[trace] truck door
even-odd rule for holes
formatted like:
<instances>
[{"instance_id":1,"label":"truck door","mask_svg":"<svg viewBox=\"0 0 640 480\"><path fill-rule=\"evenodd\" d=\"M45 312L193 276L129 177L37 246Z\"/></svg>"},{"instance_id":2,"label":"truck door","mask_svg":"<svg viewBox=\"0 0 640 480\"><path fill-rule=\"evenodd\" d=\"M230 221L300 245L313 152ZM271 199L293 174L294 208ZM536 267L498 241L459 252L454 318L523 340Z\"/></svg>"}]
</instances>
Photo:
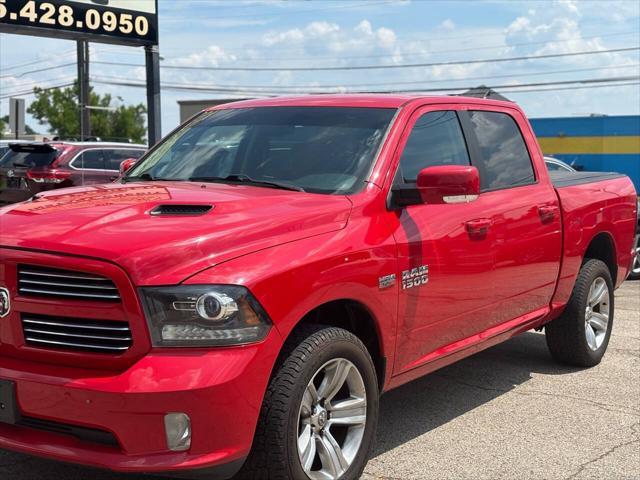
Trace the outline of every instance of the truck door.
<instances>
[{"instance_id":1,"label":"truck door","mask_svg":"<svg viewBox=\"0 0 640 480\"><path fill-rule=\"evenodd\" d=\"M561 248L561 226L559 202L537 148L530 149L527 145L535 145L536 140L522 115L512 109L474 106L472 110L462 113L461 118L465 133L472 146L472 162L480 172L482 204L489 206L484 215L491 219L491 228L495 237L495 289L492 296L495 307L483 324L487 328L528 315L542 313L548 306L555 289L560 262Z\"/></svg>"},{"instance_id":2,"label":"truck door","mask_svg":"<svg viewBox=\"0 0 640 480\"><path fill-rule=\"evenodd\" d=\"M488 228L491 219L486 212L491 208L484 199L478 198L474 203L433 205L423 204L413 205L397 210L398 226L394 234L398 249L399 279L399 326L395 368L395 373L407 371L427 361L437 349L468 337L483 330L496 299L494 290L498 289L495 267L497 238L495 230ZM458 116L459 106L444 107L433 105L418 110L410 122L401 144L400 163L394 182L406 184L415 183L418 172L424 168L436 165L470 165L470 156Z\"/></svg>"}]
</instances>

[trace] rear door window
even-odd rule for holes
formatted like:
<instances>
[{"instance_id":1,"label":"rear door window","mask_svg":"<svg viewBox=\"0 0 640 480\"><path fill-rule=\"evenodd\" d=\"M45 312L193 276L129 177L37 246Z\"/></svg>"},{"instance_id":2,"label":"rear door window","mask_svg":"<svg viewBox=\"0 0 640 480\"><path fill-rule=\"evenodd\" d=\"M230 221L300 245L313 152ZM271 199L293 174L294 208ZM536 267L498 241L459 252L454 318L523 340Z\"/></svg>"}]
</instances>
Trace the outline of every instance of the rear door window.
<instances>
[{"instance_id":1,"label":"rear door window","mask_svg":"<svg viewBox=\"0 0 640 480\"><path fill-rule=\"evenodd\" d=\"M404 182L411 183L416 182L418 173L423 169L430 166L447 165L471 165L466 144L457 115L454 111L432 111L421 116L415 124L404 148L400 162Z\"/></svg>"},{"instance_id":2,"label":"rear door window","mask_svg":"<svg viewBox=\"0 0 640 480\"><path fill-rule=\"evenodd\" d=\"M535 183L535 176L530 156L521 132L514 119L509 115L501 112L479 111L469 111L470 123L476 137L480 151L477 166L480 172L481 188L484 191L503 189Z\"/></svg>"},{"instance_id":3,"label":"rear door window","mask_svg":"<svg viewBox=\"0 0 640 480\"><path fill-rule=\"evenodd\" d=\"M72 166L77 169L105 170L105 165L103 151L100 149L96 149L92 150L87 150L83 152L73 161Z\"/></svg>"}]
</instances>

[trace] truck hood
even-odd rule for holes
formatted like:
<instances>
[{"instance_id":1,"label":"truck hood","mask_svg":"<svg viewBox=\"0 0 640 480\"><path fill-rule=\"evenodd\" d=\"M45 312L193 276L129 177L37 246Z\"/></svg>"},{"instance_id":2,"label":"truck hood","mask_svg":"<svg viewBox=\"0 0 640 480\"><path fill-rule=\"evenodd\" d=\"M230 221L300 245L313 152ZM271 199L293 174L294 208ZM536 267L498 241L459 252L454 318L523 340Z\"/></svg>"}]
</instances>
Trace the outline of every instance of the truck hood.
<instances>
[{"instance_id":1,"label":"truck hood","mask_svg":"<svg viewBox=\"0 0 640 480\"><path fill-rule=\"evenodd\" d=\"M346 226L352 203L344 196L314 194L243 185L207 184L184 182L142 182L124 185L114 184L66 189L40 194L36 199L0 209L0 246L95 257L117 263L127 270L136 285L176 284L204 269L239 256L284 243L341 229ZM151 215L158 206L211 205L211 209L203 214L189 216L182 214Z\"/></svg>"}]
</instances>

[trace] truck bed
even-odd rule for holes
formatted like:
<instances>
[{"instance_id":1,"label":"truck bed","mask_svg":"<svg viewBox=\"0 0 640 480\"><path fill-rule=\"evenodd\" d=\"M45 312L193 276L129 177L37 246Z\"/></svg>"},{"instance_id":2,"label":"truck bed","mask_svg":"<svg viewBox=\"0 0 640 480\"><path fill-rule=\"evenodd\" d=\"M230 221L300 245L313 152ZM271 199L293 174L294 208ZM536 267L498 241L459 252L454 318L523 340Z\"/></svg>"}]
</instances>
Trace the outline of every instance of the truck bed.
<instances>
[{"instance_id":1,"label":"truck bed","mask_svg":"<svg viewBox=\"0 0 640 480\"><path fill-rule=\"evenodd\" d=\"M556 188L560 188L584 184L597 182L624 177L626 175L614 172L575 172L553 171L549 173L550 177L553 184Z\"/></svg>"},{"instance_id":2,"label":"truck bed","mask_svg":"<svg viewBox=\"0 0 640 480\"><path fill-rule=\"evenodd\" d=\"M598 235L612 253L612 263L616 268L612 275L616 288L623 282L630 266L636 221L636 194L633 184L627 176L618 173L586 172L566 173L562 172L550 172L550 177L559 199L562 213L563 233L563 252L557 289L553 299L554 306L565 304L568 300L587 248Z\"/></svg>"}]
</instances>

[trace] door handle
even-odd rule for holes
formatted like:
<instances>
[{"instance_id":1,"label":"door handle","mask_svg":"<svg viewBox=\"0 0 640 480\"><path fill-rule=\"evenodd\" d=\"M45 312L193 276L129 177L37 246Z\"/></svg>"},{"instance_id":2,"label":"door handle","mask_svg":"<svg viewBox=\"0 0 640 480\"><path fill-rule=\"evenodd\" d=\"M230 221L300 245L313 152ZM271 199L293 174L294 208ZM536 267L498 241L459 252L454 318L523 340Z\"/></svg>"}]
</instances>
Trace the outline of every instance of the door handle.
<instances>
[{"instance_id":1,"label":"door handle","mask_svg":"<svg viewBox=\"0 0 640 480\"><path fill-rule=\"evenodd\" d=\"M556 206L538 206L538 212L542 223L549 223L553 221L556 217L558 209Z\"/></svg>"},{"instance_id":2,"label":"door handle","mask_svg":"<svg viewBox=\"0 0 640 480\"><path fill-rule=\"evenodd\" d=\"M487 234L491 225L491 219L482 218L480 219L476 219L465 222L465 226L466 230L470 237L475 238L484 238Z\"/></svg>"}]
</instances>

